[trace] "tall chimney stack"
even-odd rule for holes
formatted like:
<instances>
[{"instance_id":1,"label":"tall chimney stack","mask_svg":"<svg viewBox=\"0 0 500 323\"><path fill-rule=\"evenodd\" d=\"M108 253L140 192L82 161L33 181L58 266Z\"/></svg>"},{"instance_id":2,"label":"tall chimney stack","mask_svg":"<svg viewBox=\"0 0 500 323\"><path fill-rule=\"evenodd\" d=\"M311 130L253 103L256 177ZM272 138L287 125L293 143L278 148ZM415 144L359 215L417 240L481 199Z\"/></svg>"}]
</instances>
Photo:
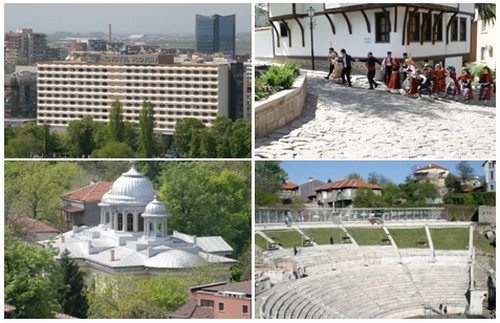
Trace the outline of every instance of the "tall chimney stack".
<instances>
[{"instance_id":1,"label":"tall chimney stack","mask_svg":"<svg viewBox=\"0 0 500 323\"><path fill-rule=\"evenodd\" d=\"M109 26L109 34L108 38L109 38L108 40L109 44L112 40L112 28L110 23Z\"/></svg>"}]
</instances>

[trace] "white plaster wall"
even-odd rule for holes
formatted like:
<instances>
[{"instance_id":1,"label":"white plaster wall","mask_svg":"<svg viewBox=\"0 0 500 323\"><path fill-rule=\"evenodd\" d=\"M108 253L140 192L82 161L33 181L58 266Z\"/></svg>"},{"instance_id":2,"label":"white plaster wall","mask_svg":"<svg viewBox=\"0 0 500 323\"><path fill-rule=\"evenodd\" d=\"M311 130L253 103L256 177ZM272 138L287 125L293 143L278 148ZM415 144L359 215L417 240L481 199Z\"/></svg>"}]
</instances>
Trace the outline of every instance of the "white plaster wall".
<instances>
[{"instance_id":1,"label":"white plaster wall","mask_svg":"<svg viewBox=\"0 0 500 323\"><path fill-rule=\"evenodd\" d=\"M262 28L256 29L254 34L255 40L255 57L265 57L269 58L273 57L273 38L272 40L274 30L270 27L268 28Z\"/></svg>"}]
</instances>

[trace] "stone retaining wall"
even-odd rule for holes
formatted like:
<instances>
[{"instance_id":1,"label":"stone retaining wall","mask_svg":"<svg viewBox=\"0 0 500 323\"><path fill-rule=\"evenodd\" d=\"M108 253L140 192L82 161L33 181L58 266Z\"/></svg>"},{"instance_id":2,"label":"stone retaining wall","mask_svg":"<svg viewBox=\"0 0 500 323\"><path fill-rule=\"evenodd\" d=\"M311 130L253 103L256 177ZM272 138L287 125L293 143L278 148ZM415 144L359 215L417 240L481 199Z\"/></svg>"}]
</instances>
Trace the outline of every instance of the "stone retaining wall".
<instances>
[{"instance_id":1,"label":"stone retaining wall","mask_svg":"<svg viewBox=\"0 0 500 323\"><path fill-rule=\"evenodd\" d=\"M306 75L301 74L296 80L292 88L287 90L281 91L271 96L266 100L255 102L255 134L256 138L261 138L266 136L278 129L283 127L297 118L302 114L304 107L307 94L307 80Z\"/></svg>"}]
</instances>

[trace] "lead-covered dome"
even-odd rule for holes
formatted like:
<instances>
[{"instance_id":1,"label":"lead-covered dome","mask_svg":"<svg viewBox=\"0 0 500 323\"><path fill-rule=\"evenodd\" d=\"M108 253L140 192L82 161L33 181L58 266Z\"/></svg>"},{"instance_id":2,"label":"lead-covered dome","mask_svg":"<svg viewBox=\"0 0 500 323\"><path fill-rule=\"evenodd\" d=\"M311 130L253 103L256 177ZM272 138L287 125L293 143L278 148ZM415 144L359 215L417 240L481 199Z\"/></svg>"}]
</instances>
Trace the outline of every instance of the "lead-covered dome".
<instances>
[{"instance_id":1,"label":"lead-covered dome","mask_svg":"<svg viewBox=\"0 0 500 323\"><path fill-rule=\"evenodd\" d=\"M146 204L153 200L155 196L155 191L151 182L145 175L141 173L135 168L135 164L132 164L131 169L125 173L114 182L109 192L104 195L101 202L110 204L123 203Z\"/></svg>"},{"instance_id":2,"label":"lead-covered dome","mask_svg":"<svg viewBox=\"0 0 500 323\"><path fill-rule=\"evenodd\" d=\"M176 269L195 267L207 263L204 259L199 256L184 250L175 249L171 249L148 259L144 263L144 267L157 268L178 268Z\"/></svg>"},{"instance_id":3,"label":"lead-covered dome","mask_svg":"<svg viewBox=\"0 0 500 323\"><path fill-rule=\"evenodd\" d=\"M142 214L143 217L165 218L168 216L166 209L163 203L157 199L157 196L154 196L154 200L149 203L146 207L144 212Z\"/></svg>"}]
</instances>

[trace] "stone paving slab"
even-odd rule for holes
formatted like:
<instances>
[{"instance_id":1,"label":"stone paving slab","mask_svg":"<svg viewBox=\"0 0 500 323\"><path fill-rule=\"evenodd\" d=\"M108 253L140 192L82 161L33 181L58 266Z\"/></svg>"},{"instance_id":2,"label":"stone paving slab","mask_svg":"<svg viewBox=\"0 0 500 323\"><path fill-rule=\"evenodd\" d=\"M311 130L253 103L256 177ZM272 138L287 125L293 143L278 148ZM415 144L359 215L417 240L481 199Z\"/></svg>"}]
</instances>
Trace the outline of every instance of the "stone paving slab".
<instances>
[{"instance_id":1,"label":"stone paving slab","mask_svg":"<svg viewBox=\"0 0 500 323\"><path fill-rule=\"evenodd\" d=\"M295 121L264 138L255 140L255 155L257 159L444 159L496 159L496 119L495 98L488 102L488 106L479 105L477 100L469 104L449 100L424 98L418 99L388 92L384 84L373 90L369 90L366 77L361 75L352 76L353 87L347 87L324 79L325 71L307 71L308 94L303 115Z\"/></svg>"}]
</instances>

